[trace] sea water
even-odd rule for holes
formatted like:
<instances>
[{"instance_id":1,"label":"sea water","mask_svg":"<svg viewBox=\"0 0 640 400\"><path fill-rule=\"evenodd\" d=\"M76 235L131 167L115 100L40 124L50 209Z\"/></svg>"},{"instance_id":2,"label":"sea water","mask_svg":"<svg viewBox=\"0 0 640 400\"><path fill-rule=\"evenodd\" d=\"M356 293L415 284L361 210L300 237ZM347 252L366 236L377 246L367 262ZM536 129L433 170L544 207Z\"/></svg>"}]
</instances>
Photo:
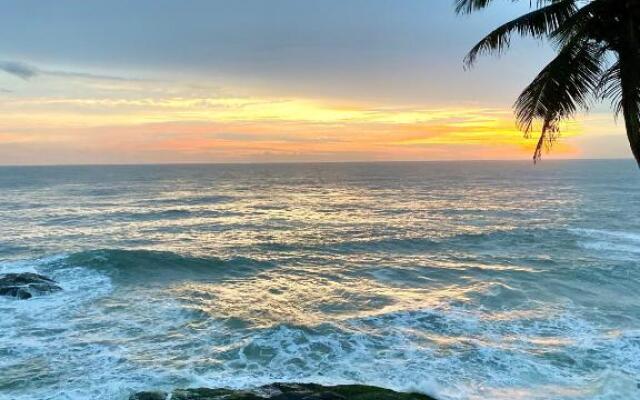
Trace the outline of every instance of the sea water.
<instances>
[{"instance_id":1,"label":"sea water","mask_svg":"<svg viewBox=\"0 0 640 400\"><path fill-rule=\"evenodd\" d=\"M440 399L640 399L640 172L632 161L543 161L538 167L526 162L140 166L0 167L0 273L32 271L54 278L64 291L23 301L0 297L0 399L126 399L132 391L196 386L244 388L275 382L361 383L430 394Z\"/></svg>"}]
</instances>

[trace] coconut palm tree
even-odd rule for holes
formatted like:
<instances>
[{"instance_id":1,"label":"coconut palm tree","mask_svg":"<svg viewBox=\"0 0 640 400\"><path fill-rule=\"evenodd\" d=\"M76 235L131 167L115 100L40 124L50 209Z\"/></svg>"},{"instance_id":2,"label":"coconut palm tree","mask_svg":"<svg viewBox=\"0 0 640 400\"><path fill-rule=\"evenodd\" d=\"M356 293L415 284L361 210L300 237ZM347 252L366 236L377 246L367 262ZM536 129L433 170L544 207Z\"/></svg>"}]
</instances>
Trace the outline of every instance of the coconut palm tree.
<instances>
[{"instance_id":1,"label":"coconut palm tree","mask_svg":"<svg viewBox=\"0 0 640 400\"><path fill-rule=\"evenodd\" d=\"M487 53L501 53L509 47L512 35L527 36L550 40L557 50L557 55L537 76L521 94L514 105L519 126L528 137L534 129L540 129L540 137L534 155L534 162L540 159L543 147L552 143L559 133L559 122L571 117L580 109L588 110L596 100L605 99L610 100L616 116L622 113L633 154L640 167L640 0L529 0L531 11L497 28L473 47L465 59L465 67L470 67L479 55ZM494 0L456 0L456 11L460 14L466 14L488 7Z\"/></svg>"}]
</instances>

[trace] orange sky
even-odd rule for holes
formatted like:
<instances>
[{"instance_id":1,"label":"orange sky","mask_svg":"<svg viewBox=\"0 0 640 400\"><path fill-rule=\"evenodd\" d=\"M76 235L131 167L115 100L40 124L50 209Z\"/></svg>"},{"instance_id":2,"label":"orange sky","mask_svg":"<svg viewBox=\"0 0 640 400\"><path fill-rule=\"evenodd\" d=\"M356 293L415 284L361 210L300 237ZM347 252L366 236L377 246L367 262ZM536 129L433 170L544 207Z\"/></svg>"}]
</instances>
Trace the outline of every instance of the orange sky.
<instances>
[{"instance_id":1,"label":"orange sky","mask_svg":"<svg viewBox=\"0 0 640 400\"><path fill-rule=\"evenodd\" d=\"M127 11L126 19L111 2L93 2L64 7L52 2L46 7L26 0L7 5L0 34L11 39L0 44L0 164L346 161L402 160L531 159L537 138L527 139L516 129L511 104L553 54L551 47L539 42L520 41L501 59L483 59L472 71L461 68L464 54L483 35L501 23L529 10L528 2L508 2L465 18L454 14L452 1L407 0L402 2L369 0L363 3L326 0L320 3L291 0L230 2L212 0L188 2L118 1ZM606 106L598 105L595 111L565 125L560 140L545 158L614 158L631 157L622 123L617 125Z\"/></svg>"},{"instance_id":2,"label":"orange sky","mask_svg":"<svg viewBox=\"0 0 640 400\"><path fill-rule=\"evenodd\" d=\"M21 163L20 157L26 152L44 163L63 163L70 153L81 162L211 162L289 161L416 160L471 159L525 159L531 156L536 139L525 139L515 126L510 108L472 107L439 107L401 106L287 97L277 98L223 95L206 97L178 84L163 88L159 93L147 88L152 84L111 83L108 90L94 87L92 80L83 79L75 83L89 87L83 96L26 96L0 99L0 143L13 152L2 157L10 163ZM562 139L554 148L552 157L581 157L581 148L571 140L580 136L590 129L606 130L609 124L607 115L598 115L565 124Z\"/></svg>"}]
</instances>

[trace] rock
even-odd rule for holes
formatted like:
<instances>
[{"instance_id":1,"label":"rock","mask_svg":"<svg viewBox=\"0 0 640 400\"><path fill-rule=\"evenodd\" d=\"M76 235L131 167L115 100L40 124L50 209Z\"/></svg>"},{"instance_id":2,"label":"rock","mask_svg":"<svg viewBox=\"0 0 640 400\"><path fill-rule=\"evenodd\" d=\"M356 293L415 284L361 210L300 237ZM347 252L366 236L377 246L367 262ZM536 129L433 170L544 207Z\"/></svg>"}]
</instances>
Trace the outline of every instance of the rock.
<instances>
[{"instance_id":1,"label":"rock","mask_svg":"<svg viewBox=\"0 0 640 400\"><path fill-rule=\"evenodd\" d=\"M360 385L325 386L313 384L291 384L277 383L250 390L210 389L206 388L188 389L178 389L173 391L170 397L164 392L142 392L132 395L128 400L164 400L169 398L173 400L262 400L266 399L275 400L435 400L427 395L412 393L402 393L382 388ZM156 394L160 397L140 397Z\"/></svg>"},{"instance_id":2,"label":"rock","mask_svg":"<svg viewBox=\"0 0 640 400\"><path fill-rule=\"evenodd\" d=\"M15 297L19 299L28 299L35 295L39 295L62 290L62 288L57 285L55 281L39 274L31 273L10 273L6 274L0 275L0 295Z\"/></svg>"},{"instance_id":3,"label":"rock","mask_svg":"<svg viewBox=\"0 0 640 400\"><path fill-rule=\"evenodd\" d=\"M130 396L130 400L164 400L166 399L168 395L166 392L156 391L152 391L150 392L140 392Z\"/></svg>"}]
</instances>

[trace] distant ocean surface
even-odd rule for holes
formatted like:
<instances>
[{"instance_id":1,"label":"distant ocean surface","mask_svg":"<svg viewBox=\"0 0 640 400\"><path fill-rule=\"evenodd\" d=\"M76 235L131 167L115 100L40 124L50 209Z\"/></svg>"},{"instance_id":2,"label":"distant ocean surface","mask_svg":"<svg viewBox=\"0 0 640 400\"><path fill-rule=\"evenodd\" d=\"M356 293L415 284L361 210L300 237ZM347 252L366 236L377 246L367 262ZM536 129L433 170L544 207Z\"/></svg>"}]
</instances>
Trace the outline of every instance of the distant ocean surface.
<instances>
[{"instance_id":1,"label":"distant ocean surface","mask_svg":"<svg viewBox=\"0 0 640 400\"><path fill-rule=\"evenodd\" d=\"M0 272L35 271L56 279L65 291L24 301L0 298L0 399L126 399L133 390L199 386L245 388L273 382L363 383L396 389L422 391L444 400L481 399L639 399L640 374L640 172L632 161L545 161L535 167L528 162L142 166L0 167Z\"/></svg>"}]
</instances>

